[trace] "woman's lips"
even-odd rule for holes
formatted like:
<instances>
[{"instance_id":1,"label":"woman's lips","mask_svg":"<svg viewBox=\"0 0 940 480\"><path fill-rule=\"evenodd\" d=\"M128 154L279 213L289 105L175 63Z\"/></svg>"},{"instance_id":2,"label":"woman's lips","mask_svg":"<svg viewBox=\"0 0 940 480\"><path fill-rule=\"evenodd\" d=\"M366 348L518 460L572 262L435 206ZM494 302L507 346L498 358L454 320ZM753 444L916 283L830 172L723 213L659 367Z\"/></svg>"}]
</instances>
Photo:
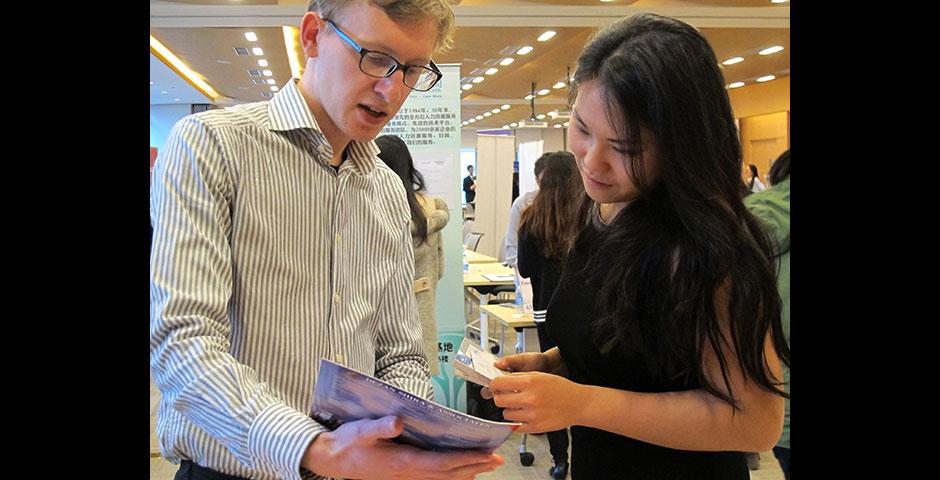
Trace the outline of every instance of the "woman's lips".
<instances>
[{"instance_id":1,"label":"woman's lips","mask_svg":"<svg viewBox=\"0 0 940 480\"><path fill-rule=\"evenodd\" d=\"M591 184L600 188L609 187L612 185L602 182L598 181L593 178L589 176L587 176L588 179Z\"/></svg>"}]
</instances>

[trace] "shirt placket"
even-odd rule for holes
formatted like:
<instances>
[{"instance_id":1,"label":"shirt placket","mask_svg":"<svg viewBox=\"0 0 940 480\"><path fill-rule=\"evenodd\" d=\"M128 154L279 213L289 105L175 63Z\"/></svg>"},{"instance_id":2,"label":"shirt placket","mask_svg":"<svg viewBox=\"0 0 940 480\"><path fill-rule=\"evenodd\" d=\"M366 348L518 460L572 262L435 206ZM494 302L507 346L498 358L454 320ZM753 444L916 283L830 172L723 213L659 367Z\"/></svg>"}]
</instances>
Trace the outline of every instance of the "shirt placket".
<instances>
[{"instance_id":1,"label":"shirt placket","mask_svg":"<svg viewBox=\"0 0 940 480\"><path fill-rule=\"evenodd\" d=\"M336 186L332 213L332 223L331 259L332 267L330 275L331 279L331 303L329 324L330 342L330 359L345 366L347 353L342 347L349 339L345 338L346 330L343 326L344 312L344 292L342 280L345 276L343 272L343 242L349 240L343 238L345 218L342 214L345 208L346 198L345 192L348 182L349 175L341 166L336 175Z\"/></svg>"}]
</instances>

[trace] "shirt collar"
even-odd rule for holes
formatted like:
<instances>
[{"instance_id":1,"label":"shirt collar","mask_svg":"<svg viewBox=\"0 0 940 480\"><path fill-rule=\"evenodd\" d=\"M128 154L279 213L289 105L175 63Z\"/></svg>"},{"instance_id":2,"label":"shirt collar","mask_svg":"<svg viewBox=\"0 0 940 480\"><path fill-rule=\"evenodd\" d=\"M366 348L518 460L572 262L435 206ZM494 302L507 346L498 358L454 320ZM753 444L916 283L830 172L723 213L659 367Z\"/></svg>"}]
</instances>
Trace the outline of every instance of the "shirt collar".
<instances>
[{"instance_id":1,"label":"shirt collar","mask_svg":"<svg viewBox=\"0 0 940 480\"><path fill-rule=\"evenodd\" d=\"M268 110L270 121L270 130L277 131L308 129L314 133L314 138L318 145L321 160L328 162L332 156L333 150L320 129L312 112L301 94L298 84L300 80L292 78L286 85L277 92L269 103ZM348 146L348 159L356 171L363 175L370 173L376 167L376 159L380 150L374 141L362 142L352 140Z\"/></svg>"}]
</instances>

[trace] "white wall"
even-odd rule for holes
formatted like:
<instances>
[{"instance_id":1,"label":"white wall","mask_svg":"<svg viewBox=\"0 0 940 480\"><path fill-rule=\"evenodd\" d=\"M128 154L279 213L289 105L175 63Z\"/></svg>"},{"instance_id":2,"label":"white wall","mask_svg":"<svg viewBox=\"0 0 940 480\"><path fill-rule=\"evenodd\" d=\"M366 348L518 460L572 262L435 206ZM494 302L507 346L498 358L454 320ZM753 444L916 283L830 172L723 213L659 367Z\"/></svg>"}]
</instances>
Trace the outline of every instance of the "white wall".
<instances>
[{"instance_id":1,"label":"white wall","mask_svg":"<svg viewBox=\"0 0 940 480\"><path fill-rule=\"evenodd\" d=\"M477 183L474 231L483 233L478 249L481 253L494 257L499 257L498 248L505 233L512 199L512 168L515 157L515 138L510 136L477 135Z\"/></svg>"},{"instance_id":2,"label":"white wall","mask_svg":"<svg viewBox=\"0 0 940 480\"><path fill-rule=\"evenodd\" d=\"M150 105L150 146L158 148L158 153L165 142L174 124L180 119L190 114L192 108L190 104L180 104L178 105Z\"/></svg>"},{"instance_id":3,"label":"white wall","mask_svg":"<svg viewBox=\"0 0 940 480\"><path fill-rule=\"evenodd\" d=\"M533 142L542 141L542 147L539 153L566 150L565 145L565 128L560 128L530 129L527 128L514 130L516 137L516 149L520 150L522 145ZM524 161L521 150L519 155L520 163L520 169L519 173L520 181L520 195L524 193L536 189L536 184L534 178L534 161L537 157L530 162Z\"/></svg>"}]
</instances>

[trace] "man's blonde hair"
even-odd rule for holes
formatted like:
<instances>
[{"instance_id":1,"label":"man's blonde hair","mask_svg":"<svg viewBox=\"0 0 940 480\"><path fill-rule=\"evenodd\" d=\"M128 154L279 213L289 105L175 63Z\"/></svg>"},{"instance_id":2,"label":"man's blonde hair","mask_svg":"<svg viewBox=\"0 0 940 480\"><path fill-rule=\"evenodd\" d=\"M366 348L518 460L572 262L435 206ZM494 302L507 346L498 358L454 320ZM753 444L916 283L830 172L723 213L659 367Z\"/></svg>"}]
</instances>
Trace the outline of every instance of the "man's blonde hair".
<instances>
[{"instance_id":1,"label":"man's blonde hair","mask_svg":"<svg viewBox=\"0 0 940 480\"><path fill-rule=\"evenodd\" d=\"M452 48L454 34L456 29L454 12L448 0L311 0L307 10L318 12L323 18L335 20L340 12L355 2L367 2L380 8L395 22L405 24L413 24L425 19L435 21L437 28L437 40L435 46L435 53L442 53Z\"/></svg>"}]
</instances>

